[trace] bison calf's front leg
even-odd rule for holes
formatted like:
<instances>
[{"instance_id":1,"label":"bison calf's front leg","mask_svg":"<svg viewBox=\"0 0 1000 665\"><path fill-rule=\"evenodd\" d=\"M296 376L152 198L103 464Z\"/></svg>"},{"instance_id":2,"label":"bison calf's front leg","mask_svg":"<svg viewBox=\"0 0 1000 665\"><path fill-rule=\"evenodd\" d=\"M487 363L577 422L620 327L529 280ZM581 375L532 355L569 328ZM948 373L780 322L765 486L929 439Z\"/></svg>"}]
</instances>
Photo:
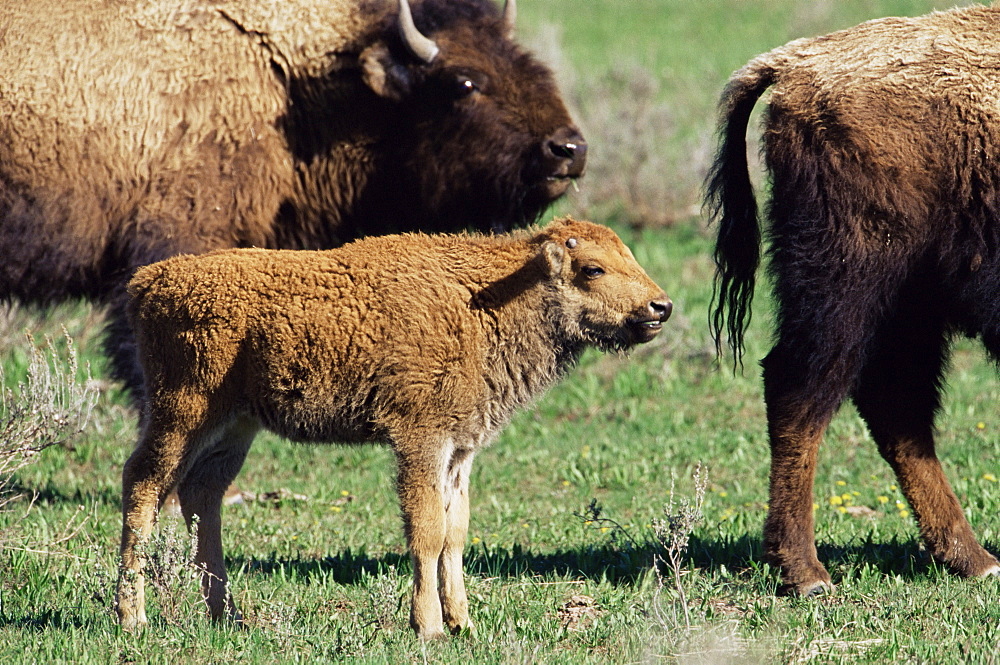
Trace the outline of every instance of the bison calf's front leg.
<instances>
[{"instance_id":1,"label":"bison calf's front leg","mask_svg":"<svg viewBox=\"0 0 1000 665\"><path fill-rule=\"evenodd\" d=\"M439 564L440 594L444 622L453 634L473 627L468 615L468 603L464 580L462 557L468 529L469 515L469 475L474 455L472 450L456 450L449 463L444 491L445 505L445 538Z\"/></svg>"},{"instance_id":2,"label":"bison calf's front leg","mask_svg":"<svg viewBox=\"0 0 1000 665\"><path fill-rule=\"evenodd\" d=\"M442 608L438 593L438 569L445 541L445 508L442 490L446 460L440 463L435 454L414 456L400 454L398 458L399 468L397 485L407 542L411 557L414 578L410 620L410 625L419 637L424 640L437 639L444 636Z\"/></svg>"}]
</instances>

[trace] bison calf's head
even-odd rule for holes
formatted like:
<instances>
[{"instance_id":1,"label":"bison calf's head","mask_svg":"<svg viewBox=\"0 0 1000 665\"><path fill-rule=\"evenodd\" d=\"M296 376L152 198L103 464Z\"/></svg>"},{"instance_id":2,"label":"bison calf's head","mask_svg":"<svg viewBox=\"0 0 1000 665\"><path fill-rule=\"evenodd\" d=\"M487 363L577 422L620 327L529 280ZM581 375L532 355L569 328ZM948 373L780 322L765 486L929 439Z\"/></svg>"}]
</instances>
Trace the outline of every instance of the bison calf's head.
<instances>
[{"instance_id":1,"label":"bison calf's head","mask_svg":"<svg viewBox=\"0 0 1000 665\"><path fill-rule=\"evenodd\" d=\"M606 227L576 222L566 219L551 225L543 236L542 253L553 282L553 287L559 291L565 327L575 329L582 340L606 351L622 350L654 339L672 312L672 304L664 291L648 276L622 241Z\"/></svg>"}]
</instances>

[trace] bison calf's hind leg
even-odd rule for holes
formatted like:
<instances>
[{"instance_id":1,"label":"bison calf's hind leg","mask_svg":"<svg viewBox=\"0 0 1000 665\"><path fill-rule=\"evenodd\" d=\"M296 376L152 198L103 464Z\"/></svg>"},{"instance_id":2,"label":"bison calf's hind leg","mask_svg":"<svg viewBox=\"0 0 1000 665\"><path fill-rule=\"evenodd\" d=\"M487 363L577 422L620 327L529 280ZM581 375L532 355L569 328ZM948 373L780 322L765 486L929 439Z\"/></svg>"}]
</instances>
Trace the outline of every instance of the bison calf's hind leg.
<instances>
[{"instance_id":1,"label":"bison calf's hind leg","mask_svg":"<svg viewBox=\"0 0 1000 665\"><path fill-rule=\"evenodd\" d=\"M185 520L191 529L197 519L197 545L196 562L202 570L201 587L212 620L230 619L242 624L242 617L228 592L221 537L221 508L224 495L241 468L251 444L259 428L255 421L240 419L228 427L217 444L199 457L178 485L178 495Z\"/></svg>"},{"instance_id":2,"label":"bison calf's hind leg","mask_svg":"<svg viewBox=\"0 0 1000 665\"><path fill-rule=\"evenodd\" d=\"M124 466L122 503L123 521L120 555L121 559L115 606L122 627L129 630L146 624L144 567L146 558L143 548L152 531L158 511L167 494L174 484L180 461L179 451L183 449L186 438L183 433L175 432L153 439L147 431ZM176 455L164 455L163 450L178 451Z\"/></svg>"},{"instance_id":3,"label":"bison calf's hind leg","mask_svg":"<svg viewBox=\"0 0 1000 665\"><path fill-rule=\"evenodd\" d=\"M159 410L153 405L136 448L123 469L123 524L121 548L122 559L116 601L116 609L122 626L128 630L146 623L144 591L144 564L143 541L149 537L158 511L170 490L178 485L186 518L190 524L196 513L204 522L199 528L198 563L205 567L206 598L214 617L224 614L225 593L218 505L227 486L239 470L256 428L248 423L238 422L224 429L208 415L207 400L197 395L185 394L173 399L162 399L163 404L184 404L184 413L174 413L170 408ZM217 577L223 584L208 584Z\"/></svg>"},{"instance_id":4,"label":"bison calf's hind leg","mask_svg":"<svg viewBox=\"0 0 1000 665\"><path fill-rule=\"evenodd\" d=\"M157 480L145 460L136 459L134 454L126 463L123 473L123 523L120 552L121 560L115 602L115 608L123 629L131 630L146 625L144 574L145 558L142 549L152 530L160 502L165 495L157 485Z\"/></svg>"}]
</instances>

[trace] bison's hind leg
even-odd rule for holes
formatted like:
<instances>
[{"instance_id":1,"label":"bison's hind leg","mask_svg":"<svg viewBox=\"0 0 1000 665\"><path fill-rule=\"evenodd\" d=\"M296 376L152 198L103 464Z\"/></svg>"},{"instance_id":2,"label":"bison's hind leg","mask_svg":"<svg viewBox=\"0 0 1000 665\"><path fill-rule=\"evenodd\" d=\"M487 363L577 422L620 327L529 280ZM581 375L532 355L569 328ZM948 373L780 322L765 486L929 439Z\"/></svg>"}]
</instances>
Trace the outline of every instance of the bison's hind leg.
<instances>
[{"instance_id":1,"label":"bison's hind leg","mask_svg":"<svg viewBox=\"0 0 1000 665\"><path fill-rule=\"evenodd\" d=\"M882 330L863 370L853 396L860 414L866 421L883 457L892 467L917 519L922 537L931 555L961 576L981 576L1000 572L997 560L979 544L945 475L935 452L932 421L939 406L939 388L946 350L943 324L929 316L930 307L918 307L911 317L902 316Z\"/></svg>"},{"instance_id":2,"label":"bison's hind leg","mask_svg":"<svg viewBox=\"0 0 1000 665\"><path fill-rule=\"evenodd\" d=\"M167 495L182 474L188 441L189 429L182 427L161 428L159 422L154 419L155 424L145 423L137 446L123 467L122 478L122 507L123 521L120 552L121 560L115 606L122 627L129 630L146 623L144 588L144 572L146 561L145 544L151 534L157 514Z\"/></svg>"},{"instance_id":3,"label":"bison's hind leg","mask_svg":"<svg viewBox=\"0 0 1000 665\"><path fill-rule=\"evenodd\" d=\"M810 382L811 368L800 360L800 354L787 344L779 342L764 360L764 381L771 454L769 507L763 530L765 559L780 569L782 580L781 595L811 596L833 589L830 575L818 558L814 536L813 487L820 442L839 400L820 406Z\"/></svg>"},{"instance_id":4,"label":"bison's hind leg","mask_svg":"<svg viewBox=\"0 0 1000 665\"><path fill-rule=\"evenodd\" d=\"M227 576L224 564L221 535L221 509L224 495L241 468L259 427L256 421L248 418L238 418L221 432L215 445L204 450L179 483L177 491L182 513L189 528L196 528L197 536L196 562L202 570L202 591L212 620L230 619L242 624L242 618L227 589Z\"/></svg>"},{"instance_id":5,"label":"bison's hind leg","mask_svg":"<svg viewBox=\"0 0 1000 665\"><path fill-rule=\"evenodd\" d=\"M199 530L198 562L212 564L208 571L216 571L221 565L220 528L218 510L212 510L215 493L221 496L229 482L239 469L256 428L241 421L226 420L211 413L208 397L194 392L162 394L159 400L151 400L138 444L123 468L121 562L115 608L122 626L129 630L146 623L144 592L145 542L151 533L157 513L167 495L177 485L193 505L186 507L189 523L196 513L207 522ZM215 596L224 600L224 590L220 587ZM223 612L212 607L213 616Z\"/></svg>"}]
</instances>

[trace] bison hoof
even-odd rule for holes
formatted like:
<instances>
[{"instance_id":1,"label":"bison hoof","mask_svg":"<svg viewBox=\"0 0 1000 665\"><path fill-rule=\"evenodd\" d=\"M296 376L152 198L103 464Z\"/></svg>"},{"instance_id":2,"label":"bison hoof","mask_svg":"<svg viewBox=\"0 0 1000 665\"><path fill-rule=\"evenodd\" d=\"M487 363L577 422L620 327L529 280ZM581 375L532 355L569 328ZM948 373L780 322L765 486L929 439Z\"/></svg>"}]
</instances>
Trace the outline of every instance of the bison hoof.
<instances>
[{"instance_id":1,"label":"bison hoof","mask_svg":"<svg viewBox=\"0 0 1000 665\"><path fill-rule=\"evenodd\" d=\"M426 630L417 632L421 641L438 641L446 638L446 634L442 628L437 630Z\"/></svg>"},{"instance_id":2,"label":"bison hoof","mask_svg":"<svg viewBox=\"0 0 1000 665\"><path fill-rule=\"evenodd\" d=\"M796 584L786 584L781 586L778 591L778 595L805 598L812 598L831 594L834 590L834 585L828 581L821 580L813 582Z\"/></svg>"},{"instance_id":3,"label":"bison hoof","mask_svg":"<svg viewBox=\"0 0 1000 665\"><path fill-rule=\"evenodd\" d=\"M474 625L471 620L467 619L464 625L458 624L453 626L449 625L449 631L454 636L472 636L474 633Z\"/></svg>"},{"instance_id":4,"label":"bison hoof","mask_svg":"<svg viewBox=\"0 0 1000 665\"><path fill-rule=\"evenodd\" d=\"M126 632L135 632L144 629L147 624L145 617L139 617L134 614L119 616L119 623L122 629Z\"/></svg>"}]
</instances>

